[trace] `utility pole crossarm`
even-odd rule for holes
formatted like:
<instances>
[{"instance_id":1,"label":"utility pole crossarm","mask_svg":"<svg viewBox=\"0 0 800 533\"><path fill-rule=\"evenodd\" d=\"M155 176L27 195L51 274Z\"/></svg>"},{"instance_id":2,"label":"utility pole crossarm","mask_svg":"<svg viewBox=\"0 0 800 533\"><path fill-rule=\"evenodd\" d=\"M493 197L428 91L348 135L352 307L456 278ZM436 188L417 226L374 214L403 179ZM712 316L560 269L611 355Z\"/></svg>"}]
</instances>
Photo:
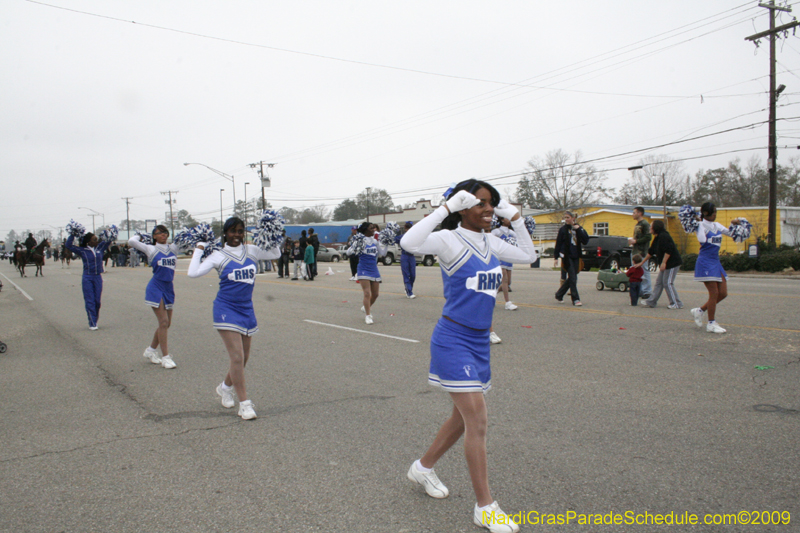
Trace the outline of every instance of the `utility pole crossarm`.
<instances>
[{"instance_id":1,"label":"utility pole crossarm","mask_svg":"<svg viewBox=\"0 0 800 533\"><path fill-rule=\"evenodd\" d=\"M777 27L771 30L767 30L753 35L745 38L744 40L755 41L767 36L777 34L800 25L800 21L793 21L793 22Z\"/></svg>"}]
</instances>

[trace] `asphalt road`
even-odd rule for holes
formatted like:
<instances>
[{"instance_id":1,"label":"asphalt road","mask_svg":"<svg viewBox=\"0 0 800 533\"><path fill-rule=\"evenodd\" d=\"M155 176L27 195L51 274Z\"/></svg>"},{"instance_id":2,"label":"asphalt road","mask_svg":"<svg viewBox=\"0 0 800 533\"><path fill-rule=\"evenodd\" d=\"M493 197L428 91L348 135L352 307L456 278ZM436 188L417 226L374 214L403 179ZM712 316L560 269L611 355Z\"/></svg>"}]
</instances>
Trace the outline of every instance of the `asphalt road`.
<instances>
[{"instance_id":1,"label":"asphalt road","mask_svg":"<svg viewBox=\"0 0 800 533\"><path fill-rule=\"evenodd\" d=\"M399 266L380 267L384 280L371 327L363 323L360 286L348 281L347 264L320 264L321 273L331 267L336 274L308 282L277 279L274 273L258 276L254 299L260 327L245 376L259 419L245 422L220 405L214 389L224 376L228 361L219 335L211 328L211 304L216 292L216 277L189 279L182 259L175 280L177 299L169 341L178 368L164 371L141 357L156 327L155 315L142 303L150 269L115 268L106 272L99 331L89 332L80 289L81 266L45 265L45 278L20 278L6 261L0 264L0 338L9 348L0 358L0 532L225 532L229 531L472 532L473 495L460 442L435 468L452 495L435 501L405 479L408 466L423 453L452 407L448 396L427 385L429 337L443 305L440 269L417 267L416 300L404 298ZM676 286L687 308L667 311L665 294L659 308L630 307L628 293L594 290L596 274L581 273L579 286L584 308L555 304L558 272L517 268L514 272L512 297L520 310L509 312L497 303L494 326L504 343L493 347L493 388L487 396L490 411L489 462L492 493L506 511L562 514L655 513L734 514L744 511L786 511L792 514L789 526L580 526L525 526L523 531L798 531L800 478L797 456L800 423L800 279L730 278L730 297L719 306L718 319L729 333L717 336L696 328L687 310L705 301L705 289L683 273Z\"/></svg>"}]
</instances>

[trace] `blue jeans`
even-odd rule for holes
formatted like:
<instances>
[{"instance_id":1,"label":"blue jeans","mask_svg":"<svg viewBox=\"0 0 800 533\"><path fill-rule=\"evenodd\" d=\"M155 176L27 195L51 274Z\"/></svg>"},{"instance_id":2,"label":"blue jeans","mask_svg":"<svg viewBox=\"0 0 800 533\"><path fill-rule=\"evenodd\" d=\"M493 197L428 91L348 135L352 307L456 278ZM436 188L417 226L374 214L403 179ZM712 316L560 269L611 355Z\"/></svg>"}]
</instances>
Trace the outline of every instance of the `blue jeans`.
<instances>
[{"instance_id":1,"label":"blue jeans","mask_svg":"<svg viewBox=\"0 0 800 533\"><path fill-rule=\"evenodd\" d=\"M650 264L652 259L646 262L642 265L644 272L642 279L641 294L645 294L648 295L652 293L651 273L649 269Z\"/></svg>"},{"instance_id":2,"label":"blue jeans","mask_svg":"<svg viewBox=\"0 0 800 533\"><path fill-rule=\"evenodd\" d=\"M641 291L642 282L631 282L629 288L630 292L631 306L637 306Z\"/></svg>"}]
</instances>

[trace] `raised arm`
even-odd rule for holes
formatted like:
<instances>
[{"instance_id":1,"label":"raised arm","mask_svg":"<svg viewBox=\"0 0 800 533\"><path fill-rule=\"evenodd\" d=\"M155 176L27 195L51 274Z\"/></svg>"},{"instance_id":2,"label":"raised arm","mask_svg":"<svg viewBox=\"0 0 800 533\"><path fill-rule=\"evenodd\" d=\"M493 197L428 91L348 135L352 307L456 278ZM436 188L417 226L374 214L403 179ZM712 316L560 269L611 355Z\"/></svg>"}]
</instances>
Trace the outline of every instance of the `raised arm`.
<instances>
[{"instance_id":1,"label":"raised arm","mask_svg":"<svg viewBox=\"0 0 800 533\"><path fill-rule=\"evenodd\" d=\"M203 244L199 243L197 248L195 248L188 270L188 277L195 278L203 276L209 272L217 266L218 256L216 252L201 263L201 259L204 253Z\"/></svg>"},{"instance_id":2,"label":"raised arm","mask_svg":"<svg viewBox=\"0 0 800 533\"><path fill-rule=\"evenodd\" d=\"M128 240L128 245L145 254L149 256L152 246L142 243L140 235L135 235Z\"/></svg>"},{"instance_id":3,"label":"raised arm","mask_svg":"<svg viewBox=\"0 0 800 533\"><path fill-rule=\"evenodd\" d=\"M271 260L280 258L281 255L280 246L278 246L265 250L255 245L249 244L248 247L249 252L260 260Z\"/></svg>"}]
</instances>

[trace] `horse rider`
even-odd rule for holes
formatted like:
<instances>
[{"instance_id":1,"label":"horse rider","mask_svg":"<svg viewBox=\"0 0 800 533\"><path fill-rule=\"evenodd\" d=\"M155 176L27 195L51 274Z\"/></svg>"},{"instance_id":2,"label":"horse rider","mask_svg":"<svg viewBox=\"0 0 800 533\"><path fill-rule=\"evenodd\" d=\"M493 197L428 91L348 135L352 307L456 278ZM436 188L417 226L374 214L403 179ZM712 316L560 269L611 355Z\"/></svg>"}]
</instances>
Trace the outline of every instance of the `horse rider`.
<instances>
[{"instance_id":1,"label":"horse rider","mask_svg":"<svg viewBox=\"0 0 800 533\"><path fill-rule=\"evenodd\" d=\"M16 240L14 246L14 252L12 256L13 260L13 262L16 267L17 261L17 252L18 252L22 251L23 247L18 240Z\"/></svg>"},{"instance_id":2,"label":"horse rider","mask_svg":"<svg viewBox=\"0 0 800 533\"><path fill-rule=\"evenodd\" d=\"M29 233L27 238L24 243L27 250L26 259L26 263L32 261L33 250L34 250L38 243L31 233Z\"/></svg>"}]
</instances>

